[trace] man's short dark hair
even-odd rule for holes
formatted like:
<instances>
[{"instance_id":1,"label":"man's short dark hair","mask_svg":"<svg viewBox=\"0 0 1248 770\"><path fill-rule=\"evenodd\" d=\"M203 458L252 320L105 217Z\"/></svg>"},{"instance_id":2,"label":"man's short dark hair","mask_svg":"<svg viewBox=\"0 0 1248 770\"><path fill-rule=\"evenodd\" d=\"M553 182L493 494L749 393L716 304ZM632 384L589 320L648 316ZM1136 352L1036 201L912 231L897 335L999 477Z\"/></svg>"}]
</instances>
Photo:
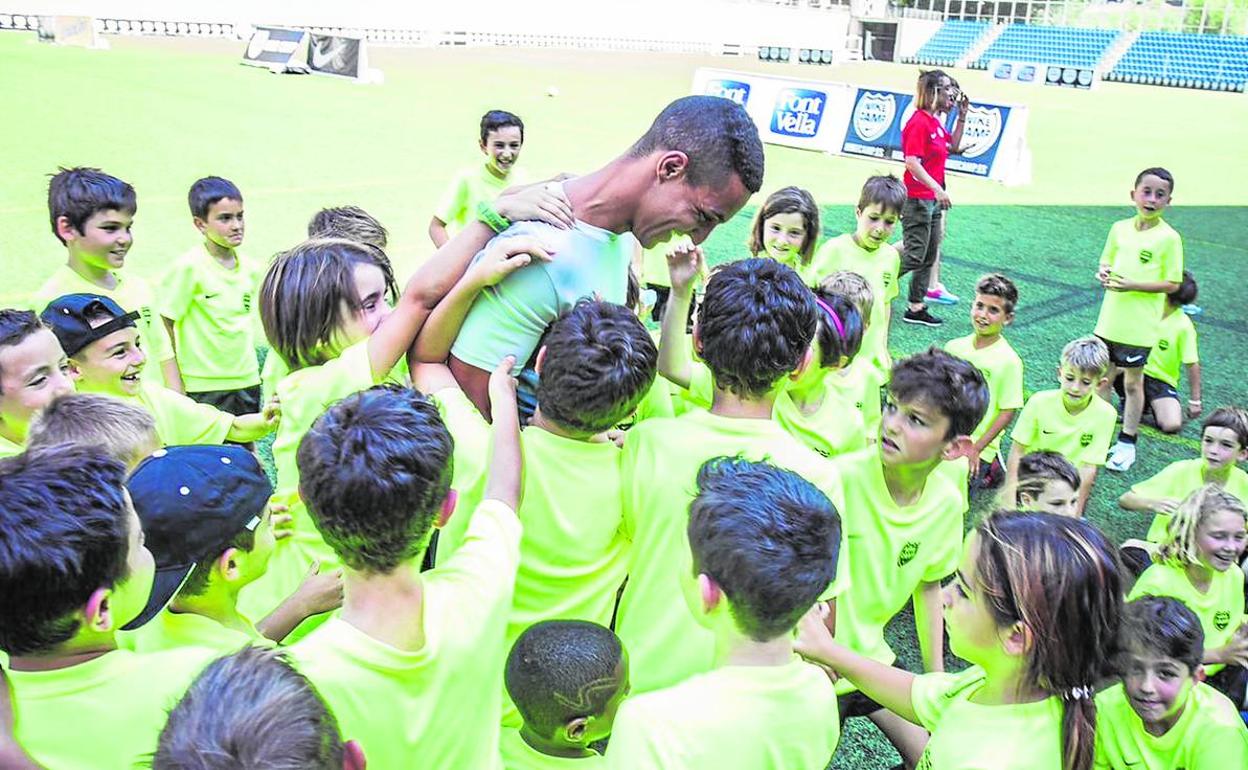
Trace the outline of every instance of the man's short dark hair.
<instances>
[{"instance_id":1,"label":"man's short dark hair","mask_svg":"<svg viewBox=\"0 0 1248 770\"><path fill-rule=\"evenodd\" d=\"M749 192L756 193L761 189L764 169L764 152L757 127L743 107L732 100L720 97L694 95L677 99L664 108L647 131L630 149L629 156L643 157L655 151L674 150L685 153L689 158L687 181L694 186L717 185L724 183L731 174L736 174Z\"/></svg>"},{"instance_id":2,"label":"man's short dark hair","mask_svg":"<svg viewBox=\"0 0 1248 770\"><path fill-rule=\"evenodd\" d=\"M835 578L842 526L837 509L824 493L798 474L764 463L751 462L741 458L721 457L706 461L697 476L698 493L691 504L687 530L695 572L710 576L729 598L737 627L756 641L768 641L791 631L803 614L813 606Z\"/></svg>"},{"instance_id":3,"label":"man's short dark hair","mask_svg":"<svg viewBox=\"0 0 1248 770\"><path fill-rule=\"evenodd\" d=\"M314 422L296 450L300 479L300 493L321 536L343 562L355 571L385 574L404 563L420 557L427 546L436 519L451 483L453 441L434 405L415 390L389 385L379 385L352 395L334 404Z\"/></svg>"},{"instance_id":4,"label":"man's short dark hair","mask_svg":"<svg viewBox=\"0 0 1248 770\"><path fill-rule=\"evenodd\" d=\"M52 231L61 242L65 243L57 231L57 221L60 216L65 216L72 227L80 233L90 217L99 211L116 210L125 212L133 216L137 210L136 193L131 185L96 168L84 167L61 168L51 178L48 191L48 205Z\"/></svg>"},{"instance_id":5,"label":"man's short dark hair","mask_svg":"<svg viewBox=\"0 0 1248 770\"><path fill-rule=\"evenodd\" d=\"M631 414L654 382L657 364L657 351L652 338L635 314L623 306L605 302L583 300L554 322L544 339L545 353L537 391L538 404L542 414L563 427L588 434L599 433L617 425Z\"/></svg>"},{"instance_id":6,"label":"man's short dark hair","mask_svg":"<svg viewBox=\"0 0 1248 770\"><path fill-rule=\"evenodd\" d=\"M294 668L282 652L245 645L240 651L211 662L196 678L171 712L160 734L152 765L153 770L238 770L242 768L272 770L342 770L344 747L336 718L308 679Z\"/></svg>"},{"instance_id":7,"label":"man's short dark hair","mask_svg":"<svg viewBox=\"0 0 1248 770\"><path fill-rule=\"evenodd\" d=\"M129 509L125 496L126 466L93 449L62 445L29 452L0 462L0 648L12 656L45 652L75 636L80 624L74 617L96 589L115 585L127 579L130 528Z\"/></svg>"},{"instance_id":8,"label":"man's short dark hair","mask_svg":"<svg viewBox=\"0 0 1248 770\"><path fill-rule=\"evenodd\" d=\"M521 143L524 141L524 124L520 117L510 112L502 110L491 110L483 115L480 122L480 144L486 144L490 132L509 127L517 127L520 132Z\"/></svg>"},{"instance_id":9,"label":"man's short dark hair","mask_svg":"<svg viewBox=\"0 0 1248 770\"><path fill-rule=\"evenodd\" d=\"M551 738L561 726L573 719L601 715L622 684L619 680L623 649L621 641L612 631L596 623L578 620L552 620L536 623L528 628L517 638L507 658L505 670L505 687L527 726L545 738Z\"/></svg>"},{"instance_id":10,"label":"man's short dark hair","mask_svg":"<svg viewBox=\"0 0 1248 770\"><path fill-rule=\"evenodd\" d=\"M987 409L989 398L989 391L983 375L975 366L936 347L932 347L927 351L905 358L894 365L888 387L894 401L904 403L922 402L944 414L951 421L945 439L971 434L982 419Z\"/></svg>"},{"instance_id":11,"label":"man's short dark hair","mask_svg":"<svg viewBox=\"0 0 1248 770\"><path fill-rule=\"evenodd\" d=\"M716 386L745 397L758 398L769 392L780 378L795 370L801 362L815 335L818 309L812 292L791 268L771 259L751 258L728 263L712 272L699 314L698 331L703 359L712 372Z\"/></svg>"},{"instance_id":12,"label":"man's short dark hair","mask_svg":"<svg viewBox=\"0 0 1248 770\"><path fill-rule=\"evenodd\" d=\"M32 310L0 309L0 348L19 345L27 338L41 329L46 328Z\"/></svg>"},{"instance_id":13,"label":"man's short dark hair","mask_svg":"<svg viewBox=\"0 0 1248 770\"><path fill-rule=\"evenodd\" d=\"M209 208L224 199L230 199L243 202L242 194L234 183L221 177L210 176L197 180L191 187L188 194L188 202L190 210L193 216L203 220L207 220Z\"/></svg>"},{"instance_id":14,"label":"man's short dark hair","mask_svg":"<svg viewBox=\"0 0 1248 770\"><path fill-rule=\"evenodd\" d=\"M1173 598L1146 595L1125 604L1119 632L1119 650L1124 653L1137 652L1175 659L1186 665L1193 674L1202 663L1204 648L1204 631L1199 617L1182 602Z\"/></svg>"}]
</instances>

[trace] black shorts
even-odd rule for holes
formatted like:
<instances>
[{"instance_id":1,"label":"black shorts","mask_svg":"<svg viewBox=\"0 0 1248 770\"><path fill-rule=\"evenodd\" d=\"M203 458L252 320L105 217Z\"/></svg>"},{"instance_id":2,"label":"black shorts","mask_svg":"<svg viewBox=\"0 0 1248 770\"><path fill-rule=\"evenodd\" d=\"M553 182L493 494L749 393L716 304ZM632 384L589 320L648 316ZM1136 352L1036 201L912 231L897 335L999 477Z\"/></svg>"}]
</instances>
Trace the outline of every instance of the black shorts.
<instances>
[{"instance_id":1,"label":"black shorts","mask_svg":"<svg viewBox=\"0 0 1248 770\"><path fill-rule=\"evenodd\" d=\"M842 723L850 717L864 717L886 708L859 690L855 690L838 696L838 706L839 716ZM891 666L898 669L907 670L895 660Z\"/></svg>"},{"instance_id":2,"label":"black shorts","mask_svg":"<svg viewBox=\"0 0 1248 770\"><path fill-rule=\"evenodd\" d=\"M1142 368L1147 361L1151 348L1120 343L1097 336L1108 346L1110 362L1118 368L1129 369Z\"/></svg>"},{"instance_id":3,"label":"black shorts","mask_svg":"<svg viewBox=\"0 0 1248 770\"><path fill-rule=\"evenodd\" d=\"M1145 375L1144 380L1145 400L1150 404L1155 401L1168 398L1178 400L1179 396L1176 388L1161 380Z\"/></svg>"},{"instance_id":4,"label":"black shorts","mask_svg":"<svg viewBox=\"0 0 1248 770\"><path fill-rule=\"evenodd\" d=\"M198 402L212 406L220 410L237 416L255 413L260 411L261 388L259 384L248 388L233 390L188 392L187 396Z\"/></svg>"}]
</instances>

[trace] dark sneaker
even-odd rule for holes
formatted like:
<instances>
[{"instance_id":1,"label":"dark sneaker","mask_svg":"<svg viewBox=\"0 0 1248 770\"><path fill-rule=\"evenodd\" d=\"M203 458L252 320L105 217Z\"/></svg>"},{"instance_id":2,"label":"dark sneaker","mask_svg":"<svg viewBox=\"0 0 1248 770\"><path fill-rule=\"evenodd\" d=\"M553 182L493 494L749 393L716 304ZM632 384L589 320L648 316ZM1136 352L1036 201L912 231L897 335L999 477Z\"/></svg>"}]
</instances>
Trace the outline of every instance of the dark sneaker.
<instances>
[{"instance_id":1,"label":"dark sneaker","mask_svg":"<svg viewBox=\"0 0 1248 770\"><path fill-rule=\"evenodd\" d=\"M925 308L916 311L908 309L903 316L903 321L906 323L923 325L931 327L940 327L943 323L942 319L934 316Z\"/></svg>"}]
</instances>

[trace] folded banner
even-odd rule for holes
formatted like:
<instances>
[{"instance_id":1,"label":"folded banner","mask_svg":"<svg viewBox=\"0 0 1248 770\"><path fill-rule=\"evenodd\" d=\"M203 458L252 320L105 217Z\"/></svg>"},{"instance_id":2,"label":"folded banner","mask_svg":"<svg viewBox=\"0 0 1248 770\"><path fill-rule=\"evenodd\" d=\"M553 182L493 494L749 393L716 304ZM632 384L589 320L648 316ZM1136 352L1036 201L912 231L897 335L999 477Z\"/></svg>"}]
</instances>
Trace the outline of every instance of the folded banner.
<instances>
[{"instance_id":1,"label":"folded banner","mask_svg":"<svg viewBox=\"0 0 1248 770\"><path fill-rule=\"evenodd\" d=\"M312 34L310 38L307 56L307 66L315 73L358 79L363 78L367 70L366 52L363 38L332 35Z\"/></svg>"},{"instance_id":2,"label":"folded banner","mask_svg":"<svg viewBox=\"0 0 1248 770\"><path fill-rule=\"evenodd\" d=\"M290 64L297 54L307 35L306 31L283 28L256 26L243 57L243 63L270 68L275 71L281 72Z\"/></svg>"},{"instance_id":3,"label":"folded banner","mask_svg":"<svg viewBox=\"0 0 1248 770\"><path fill-rule=\"evenodd\" d=\"M912 94L846 84L763 76L752 73L702 68L694 74L693 93L727 97L743 105L757 125L764 142L851 156L902 162L901 132L914 110ZM1031 182L1031 160L1026 141L1027 108L1019 105L972 103L968 112L961 153L950 157L946 167L949 172L991 179L1009 186ZM956 110L946 118L951 131L956 119Z\"/></svg>"}]
</instances>

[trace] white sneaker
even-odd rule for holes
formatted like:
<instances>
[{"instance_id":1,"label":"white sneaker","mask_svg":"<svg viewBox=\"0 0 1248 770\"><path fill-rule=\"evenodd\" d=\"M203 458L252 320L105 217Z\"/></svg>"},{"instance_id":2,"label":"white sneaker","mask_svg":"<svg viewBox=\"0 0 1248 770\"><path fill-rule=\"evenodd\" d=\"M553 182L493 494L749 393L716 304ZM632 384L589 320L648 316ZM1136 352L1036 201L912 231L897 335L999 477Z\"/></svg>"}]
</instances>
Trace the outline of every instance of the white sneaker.
<instances>
[{"instance_id":1,"label":"white sneaker","mask_svg":"<svg viewBox=\"0 0 1248 770\"><path fill-rule=\"evenodd\" d=\"M1106 463L1106 467L1110 470L1118 472L1124 472L1130 469L1136 459L1136 445L1118 441L1110 450L1109 457Z\"/></svg>"}]
</instances>

